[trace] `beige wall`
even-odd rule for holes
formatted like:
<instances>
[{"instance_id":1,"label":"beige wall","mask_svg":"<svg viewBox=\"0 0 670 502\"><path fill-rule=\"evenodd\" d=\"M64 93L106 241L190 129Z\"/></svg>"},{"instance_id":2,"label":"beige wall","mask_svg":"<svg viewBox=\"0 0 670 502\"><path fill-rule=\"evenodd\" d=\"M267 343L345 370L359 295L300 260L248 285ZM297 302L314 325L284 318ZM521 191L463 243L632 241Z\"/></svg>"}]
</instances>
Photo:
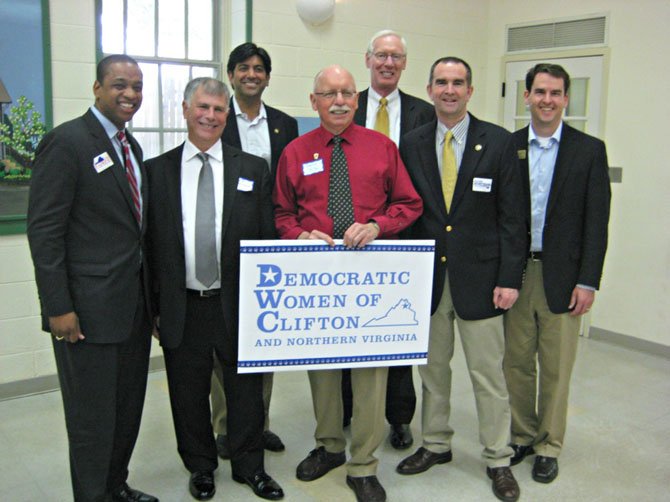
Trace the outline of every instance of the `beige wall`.
<instances>
[{"instance_id":1,"label":"beige wall","mask_svg":"<svg viewBox=\"0 0 670 502\"><path fill-rule=\"evenodd\" d=\"M388 27L403 32L409 43L408 65L400 85L406 91L424 98L428 67L438 57L451 54L463 57L473 65L475 91L470 109L482 118L501 122L499 93L506 24L549 19L548 11L562 17L608 12L610 19L610 50L605 133L611 165L623 166L623 184L613 186L611 237L602 290L598 295L592 321L594 326L670 346L668 302L665 296L670 288L670 233L661 217L670 214L670 174L663 151L670 105L665 96L670 70L665 52L669 46L670 2L663 0L642 0L634 4L621 0L564 0L559 6L548 0L533 1L531 11L523 0L476 0L468 2L452 0L338 0L334 18L319 27L306 26L295 13L294 0L255 0L253 16L254 41L269 49L274 67L266 101L296 115L314 115L309 105L308 96L314 74L326 64L339 63L353 71L359 89L366 88L369 76L362 59L371 33ZM38 306L26 236L0 237L0 384L55 373L48 336L39 331ZM54 113L55 125L79 115L91 104L95 61L94 2L77 0L50 0ZM235 0L232 11L237 27L230 32L233 39L240 37L239 0Z\"/></svg>"}]
</instances>

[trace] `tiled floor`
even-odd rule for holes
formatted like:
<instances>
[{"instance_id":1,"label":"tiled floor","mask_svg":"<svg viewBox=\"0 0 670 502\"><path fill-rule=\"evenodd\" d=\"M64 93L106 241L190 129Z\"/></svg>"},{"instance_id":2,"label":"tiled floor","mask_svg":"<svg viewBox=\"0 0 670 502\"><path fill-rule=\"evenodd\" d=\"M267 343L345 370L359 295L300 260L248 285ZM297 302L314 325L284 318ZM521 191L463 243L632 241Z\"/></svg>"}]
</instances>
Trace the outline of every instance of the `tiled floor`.
<instances>
[{"instance_id":1,"label":"tiled floor","mask_svg":"<svg viewBox=\"0 0 670 502\"><path fill-rule=\"evenodd\" d=\"M670 359L642 354L594 340L582 339L573 380L569 424L566 446L560 459L560 476L549 486L536 483L530 477L531 458L513 469L521 487L521 501L658 501L670 498ZM71 501L65 429L59 392L0 402L0 501ZM461 350L457 349L454 361L453 424L456 431L453 447L454 461L415 476L399 476L394 470L397 463L415 448L398 453L385 442L378 451L380 461L379 478L387 491L389 501L495 501L480 457L474 401ZM345 471L342 466L318 481L307 483L295 479L295 467L313 447L314 422L306 373L302 372L277 373L271 414L272 428L286 443L287 451L266 454L266 470L283 486L287 501L355 501L354 495L345 484ZM151 373L141 433L131 465L130 485L159 496L162 502L191 501L187 488L188 475L177 456L164 372ZM248 488L231 481L229 463L222 462L216 474L217 493L213 500L258 500ZM416 440L420 438L420 424L418 411L412 426ZM415 371L415 386L420 390L420 381Z\"/></svg>"}]
</instances>

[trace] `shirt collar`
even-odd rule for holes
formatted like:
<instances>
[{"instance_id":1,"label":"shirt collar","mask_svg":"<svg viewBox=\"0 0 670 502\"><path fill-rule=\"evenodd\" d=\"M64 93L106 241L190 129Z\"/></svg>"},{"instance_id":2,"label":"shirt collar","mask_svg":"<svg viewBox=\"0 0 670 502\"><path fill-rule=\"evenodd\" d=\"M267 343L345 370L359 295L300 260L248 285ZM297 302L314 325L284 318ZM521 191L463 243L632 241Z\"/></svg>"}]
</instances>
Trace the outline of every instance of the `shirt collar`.
<instances>
[{"instance_id":1,"label":"shirt collar","mask_svg":"<svg viewBox=\"0 0 670 502\"><path fill-rule=\"evenodd\" d=\"M369 87L368 92L368 98L378 107L380 100L382 96L378 93L371 87ZM399 90L397 87L396 89L386 96L387 104L391 104L400 99Z\"/></svg>"},{"instance_id":2,"label":"shirt collar","mask_svg":"<svg viewBox=\"0 0 670 502\"><path fill-rule=\"evenodd\" d=\"M232 99L234 112L236 117L238 116L243 118L248 121L249 121L248 115L246 113L242 112L238 103L235 96L233 95ZM260 106L259 115L253 120L259 120L267 118L266 109L262 100Z\"/></svg>"},{"instance_id":3,"label":"shirt collar","mask_svg":"<svg viewBox=\"0 0 670 502\"><path fill-rule=\"evenodd\" d=\"M355 130L357 126L353 122L339 135L346 143L351 143L355 135ZM323 125L320 125L318 130L320 139L323 145L326 146L330 144L334 135L323 127Z\"/></svg>"},{"instance_id":4,"label":"shirt collar","mask_svg":"<svg viewBox=\"0 0 670 502\"><path fill-rule=\"evenodd\" d=\"M535 132L531 123L529 126L529 130L528 141L529 145L535 141L538 145L540 142L540 137ZM554 139L556 143L560 143L561 135L562 133L563 121L561 121L554 133L549 137Z\"/></svg>"},{"instance_id":5,"label":"shirt collar","mask_svg":"<svg viewBox=\"0 0 670 502\"><path fill-rule=\"evenodd\" d=\"M467 136L467 132L469 128L470 121L470 117L469 113L466 113L465 117L459 122L450 129L444 124L438 120L438 124L437 129L440 137L444 138L448 130L451 130L454 139L459 145L463 143Z\"/></svg>"},{"instance_id":6,"label":"shirt collar","mask_svg":"<svg viewBox=\"0 0 670 502\"><path fill-rule=\"evenodd\" d=\"M114 124L94 106L91 106L91 110L92 112L100 122L104 129L106 133L110 139L114 137L118 134L119 130L115 124Z\"/></svg>"},{"instance_id":7,"label":"shirt collar","mask_svg":"<svg viewBox=\"0 0 670 502\"><path fill-rule=\"evenodd\" d=\"M188 161L197 156L201 151L187 138L184 143L183 156L184 161ZM220 140L213 144L205 153L219 162L223 162L221 141Z\"/></svg>"}]
</instances>

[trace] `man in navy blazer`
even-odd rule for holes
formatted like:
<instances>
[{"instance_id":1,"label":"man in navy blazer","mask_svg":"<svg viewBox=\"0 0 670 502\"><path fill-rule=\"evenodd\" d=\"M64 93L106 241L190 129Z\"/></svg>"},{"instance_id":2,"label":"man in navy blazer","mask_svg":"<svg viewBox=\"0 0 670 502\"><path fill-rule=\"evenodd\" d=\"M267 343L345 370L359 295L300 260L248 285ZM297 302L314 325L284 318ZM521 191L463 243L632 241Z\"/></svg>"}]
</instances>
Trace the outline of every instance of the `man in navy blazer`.
<instances>
[{"instance_id":1,"label":"man in navy blazer","mask_svg":"<svg viewBox=\"0 0 670 502\"><path fill-rule=\"evenodd\" d=\"M125 126L141 106L143 75L134 59L124 55L111 55L99 61L94 86L95 104L83 116L58 126L46 135L37 148L30 192L28 215L28 235L42 311L42 328L51 333L62 396L69 442L70 466L74 499L78 501L158 501L155 497L127 487L128 465L139 429L146 387L150 345L150 325L147 255L144 242L148 201L148 186L140 147ZM126 137L127 153L120 132Z\"/></svg>"},{"instance_id":2,"label":"man in navy blazer","mask_svg":"<svg viewBox=\"0 0 670 502\"><path fill-rule=\"evenodd\" d=\"M262 95L269 84L272 67L270 57L266 50L251 42L247 42L240 45L231 51L227 64L227 72L234 94L230 101L230 111L222 136L223 142L249 153L265 158L271 173L271 182L274 183L277 164L285 146L298 136L298 128L296 119L279 110L266 105L262 100ZM223 388L223 377L220 367L215 361L212 383L211 397L212 403L212 421L216 438L219 456L224 459L230 457L226 435L227 408ZM271 400L273 381L273 372L263 373L263 398L265 414L263 437L263 446L270 451L282 451L286 448L280 438L269 429L269 409Z\"/></svg>"},{"instance_id":3,"label":"man in navy blazer","mask_svg":"<svg viewBox=\"0 0 670 502\"><path fill-rule=\"evenodd\" d=\"M357 109L354 116L354 123L375 130L380 106L380 99L385 99L384 106L388 119L388 130L380 131L386 134L398 145L402 136L419 126L432 121L435 117L434 109L430 104L423 100L405 93L398 88L399 80L407 62L407 43L399 33L391 30L383 30L373 34L365 55L366 66L370 71L370 87L359 93ZM390 443L394 449L407 449L414 441L409 425L414 415L416 400L412 375L412 366L394 366L389 368L388 377L385 416L391 426ZM345 422L351 418L351 384L348 369L343 373L343 391Z\"/></svg>"},{"instance_id":4,"label":"man in navy blazer","mask_svg":"<svg viewBox=\"0 0 670 502\"><path fill-rule=\"evenodd\" d=\"M244 239L266 239L275 237L269 169L263 159L222 143L221 136L228 113L229 94L226 85L215 79L202 77L190 81L184 92L183 111L188 130L188 137L184 144L147 162L151 199L149 242L153 280L155 323L157 335L163 348L178 451L186 468L190 472L189 491L196 500L209 500L215 493L214 471L218 466L216 445L212 428L209 398L213 363L215 356L222 367L226 397L229 406L227 419L232 476L235 481L248 484L257 496L273 500L283 498L283 489L265 472L262 439L263 425L262 374L237 374L240 241ZM199 180L210 168L212 173L210 235L201 235L200 202L204 197ZM213 278L207 282L200 274L197 257L203 241L213 241Z\"/></svg>"},{"instance_id":5,"label":"man in navy blazer","mask_svg":"<svg viewBox=\"0 0 670 502\"><path fill-rule=\"evenodd\" d=\"M504 351L503 312L514 304L521 286L526 247L526 233L522 218L521 183L510 133L500 127L480 120L467 112L467 104L473 92L471 68L461 58L447 57L436 60L431 69L427 91L434 103L438 120L418 128L406 135L401 142L400 151L415 186L424 201L424 212L410 229L411 238L436 240L431 316L427 365L419 366L423 389L422 420L423 444L414 454L401 461L396 470L401 474L416 474L452 460L451 444L454 430L449 426L451 374L450 362L454 351L454 323L458 324L461 341L474 391L479 423L479 436L494 494L502 501L516 501L521 493L509 467L512 450L509 446L510 408L502 368Z\"/></svg>"},{"instance_id":6,"label":"man in navy blazer","mask_svg":"<svg viewBox=\"0 0 670 502\"><path fill-rule=\"evenodd\" d=\"M522 180L526 226L531 236L525 280L518 301L505 316L506 346L504 368L509 390L512 413L512 447L516 450L511 465L521 462L526 455L536 453L532 474L534 481L549 483L558 475L558 457L562 449L567 419L569 383L576 356L582 314L590 310L600 282L607 245L607 231L611 196L605 144L600 140L574 129L562 121L562 114L567 105L570 80L568 73L559 65L540 63L527 72L525 98L531 114L531 125L513 133Z\"/></svg>"}]
</instances>

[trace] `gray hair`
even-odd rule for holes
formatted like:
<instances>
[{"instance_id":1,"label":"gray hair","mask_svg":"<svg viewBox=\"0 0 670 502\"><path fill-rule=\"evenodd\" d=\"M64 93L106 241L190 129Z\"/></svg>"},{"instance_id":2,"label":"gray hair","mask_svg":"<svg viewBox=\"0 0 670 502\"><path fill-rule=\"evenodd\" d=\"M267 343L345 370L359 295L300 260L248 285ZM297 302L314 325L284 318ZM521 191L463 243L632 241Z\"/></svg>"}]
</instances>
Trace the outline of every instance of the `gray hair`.
<instances>
[{"instance_id":1,"label":"gray hair","mask_svg":"<svg viewBox=\"0 0 670 502\"><path fill-rule=\"evenodd\" d=\"M204 93L209 95L218 96L224 96L226 104L229 102L230 94L226 84L216 79L208 77L199 77L190 81L187 85L184 91L184 101L190 106L192 97L198 88L202 87Z\"/></svg>"},{"instance_id":2,"label":"gray hair","mask_svg":"<svg viewBox=\"0 0 670 502\"><path fill-rule=\"evenodd\" d=\"M367 50L367 55L372 55L374 51L374 42L379 38L387 36L394 36L400 39L401 44L403 48L404 55L408 54L407 53L407 45L406 41L402 35L395 31L388 29L379 31L374 34L370 40Z\"/></svg>"}]
</instances>

